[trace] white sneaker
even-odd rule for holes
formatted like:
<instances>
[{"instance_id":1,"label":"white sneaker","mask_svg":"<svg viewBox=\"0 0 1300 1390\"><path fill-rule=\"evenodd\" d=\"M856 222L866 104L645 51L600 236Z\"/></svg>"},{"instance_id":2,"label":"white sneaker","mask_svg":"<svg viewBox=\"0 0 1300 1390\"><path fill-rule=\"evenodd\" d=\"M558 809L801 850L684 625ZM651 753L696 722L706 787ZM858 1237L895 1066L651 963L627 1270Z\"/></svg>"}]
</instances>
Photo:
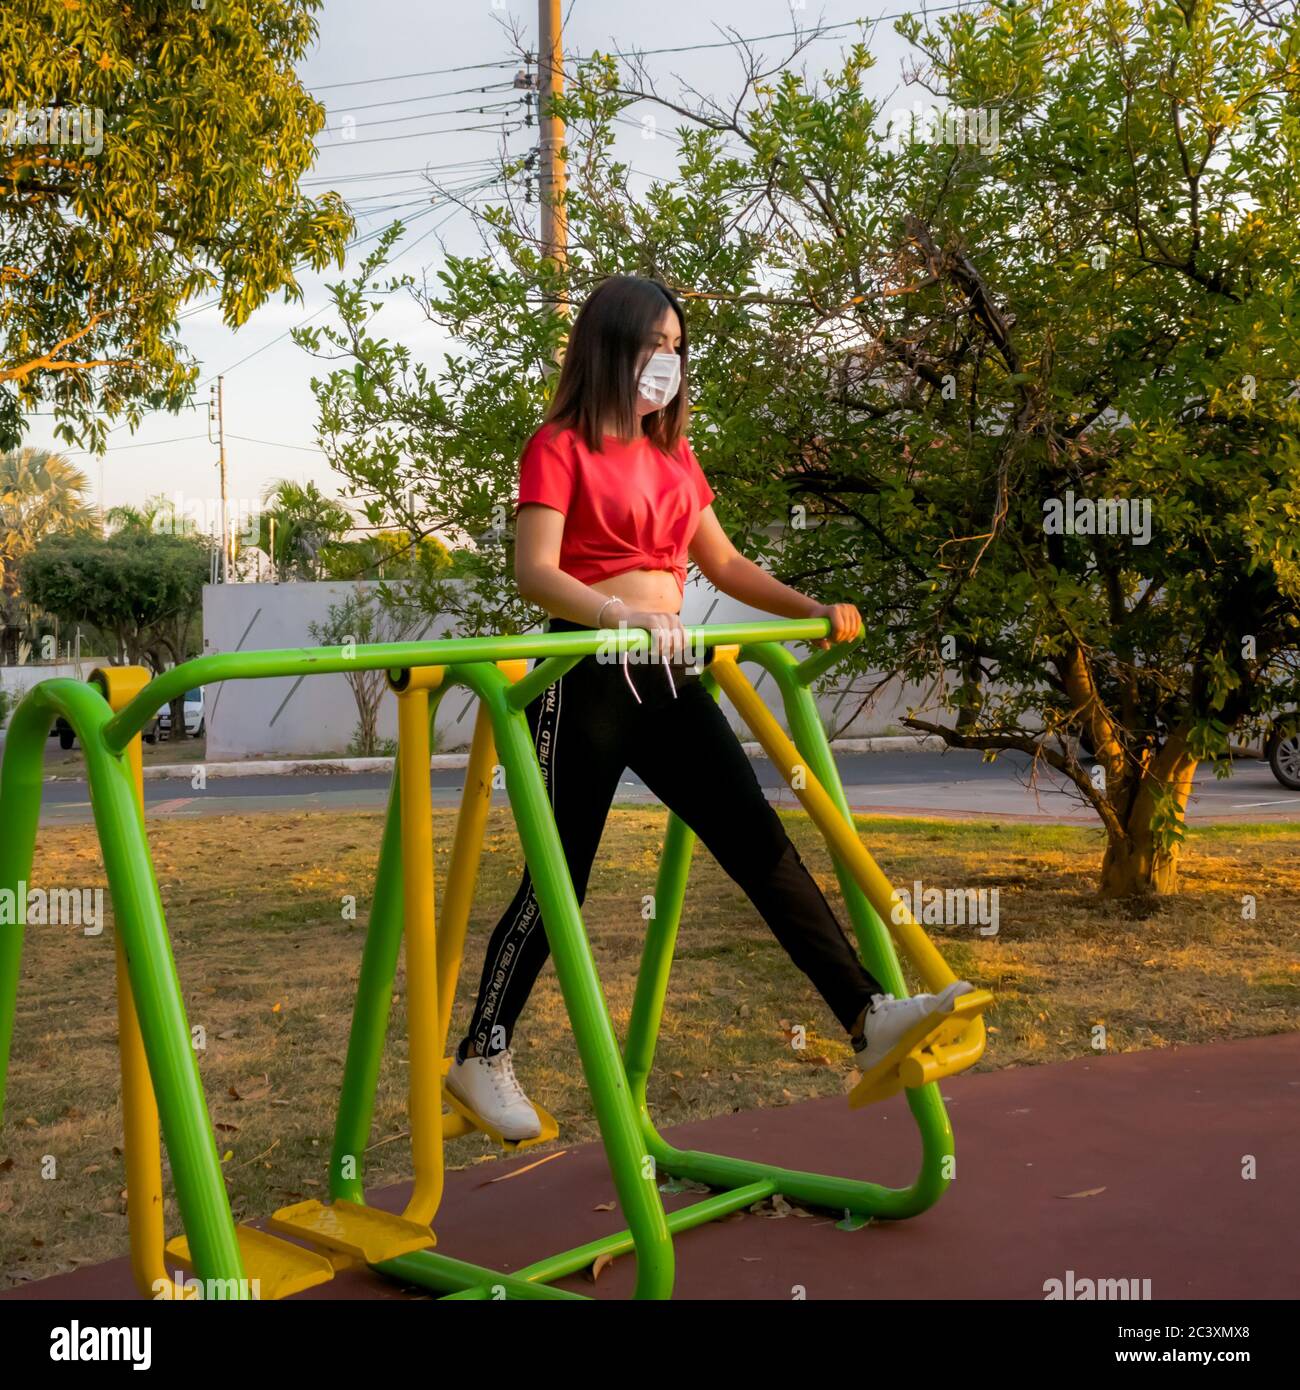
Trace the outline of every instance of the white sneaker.
<instances>
[{"instance_id":1,"label":"white sneaker","mask_svg":"<svg viewBox=\"0 0 1300 1390\"><path fill-rule=\"evenodd\" d=\"M464 1061L454 1060L447 1076L447 1088L468 1108L500 1133L502 1137L513 1142L539 1137L542 1131L540 1119L514 1074L510 1049L505 1049L488 1058L469 1056Z\"/></svg>"},{"instance_id":2,"label":"white sneaker","mask_svg":"<svg viewBox=\"0 0 1300 1390\"><path fill-rule=\"evenodd\" d=\"M892 994L874 995L864 1024L864 1046L855 1049L855 1063L864 1073L869 1072L885 1058L911 1028L928 1015L947 1011L958 996L973 990L973 986L966 981L955 981L937 995L919 994L906 999L895 999Z\"/></svg>"}]
</instances>

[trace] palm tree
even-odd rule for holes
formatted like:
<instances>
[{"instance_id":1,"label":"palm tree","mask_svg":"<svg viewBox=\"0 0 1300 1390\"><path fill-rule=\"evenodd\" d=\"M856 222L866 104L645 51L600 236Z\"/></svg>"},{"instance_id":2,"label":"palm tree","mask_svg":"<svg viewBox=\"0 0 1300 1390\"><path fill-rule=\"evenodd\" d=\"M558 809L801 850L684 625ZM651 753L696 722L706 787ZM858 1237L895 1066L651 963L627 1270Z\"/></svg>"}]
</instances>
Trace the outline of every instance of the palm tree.
<instances>
[{"instance_id":1,"label":"palm tree","mask_svg":"<svg viewBox=\"0 0 1300 1390\"><path fill-rule=\"evenodd\" d=\"M163 494L147 498L141 505L121 504L107 510L104 521L115 532L130 531L154 533L160 530L179 535L197 535L198 525L194 518L178 512L174 501Z\"/></svg>"},{"instance_id":2,"label":"palm tree","mask_svg":"<svg viewBox=\"0 0 1300 1390\"><path fill-rule=\"evenodd\" d=\"M258 548L269 557L275 574L280 580L297 579L314 580L323 577L321 554L325 547L346 535L355 526L355 519L343 504L322 494L314 482L300 483L284 479L267 486L262 498L264 505L260 519Z\"/></svg>"},{"instance_id":3,"label":"palm tree","mask_svg":"<svg viewBox=\"0 0 1300 1390\"><path fill-rule=\"evenodd\" d=\"M6 623L16 621L19 607L19 565L41 539L54 532L81 529L94 524L94 510L84 499L90 483L87 475L63 455L42 449L26 448L0 455L0 603Z\"/></svg>"}]
</instances>

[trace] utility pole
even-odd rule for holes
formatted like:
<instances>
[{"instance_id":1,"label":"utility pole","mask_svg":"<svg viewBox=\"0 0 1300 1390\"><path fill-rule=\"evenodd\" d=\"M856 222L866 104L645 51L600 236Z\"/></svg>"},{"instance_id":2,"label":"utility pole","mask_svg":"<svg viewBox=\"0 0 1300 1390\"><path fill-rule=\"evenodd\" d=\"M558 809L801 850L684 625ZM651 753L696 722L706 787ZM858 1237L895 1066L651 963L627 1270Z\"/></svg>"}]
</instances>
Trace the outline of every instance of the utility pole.
<instances>
[{"instance_id":1,"label":"utility pole","mask_svg":"<svg viewBox=\"0 0 1300 1390\"><path fill-rule=\"evenodd\" d=\"M562 201L566 188L566 172L562 153L565 137L564 123L552 110L552 99L563 92L563 58L561 0L539 0L539 91L541 240L543 258L552 260L562 272L567 265L567 213ZM556 312L567 320L569 309L566 296L557 306ZM557 362L562 352L562 346L557 352Z\"/></svg>"},{"instance_id":2,"label":"utility pole","mask_svg":"<svg viewBox=\"0 0 1300 1390\"><path fill-rule=\"evenodd\" d=\"M229 583L229 533L227 509L227 475L224 436L223 385L224 377L219 375L215 389L216 415L218 430L220 485L221 562L220 573L221 583Z\"/></svg>"}]
</instances>

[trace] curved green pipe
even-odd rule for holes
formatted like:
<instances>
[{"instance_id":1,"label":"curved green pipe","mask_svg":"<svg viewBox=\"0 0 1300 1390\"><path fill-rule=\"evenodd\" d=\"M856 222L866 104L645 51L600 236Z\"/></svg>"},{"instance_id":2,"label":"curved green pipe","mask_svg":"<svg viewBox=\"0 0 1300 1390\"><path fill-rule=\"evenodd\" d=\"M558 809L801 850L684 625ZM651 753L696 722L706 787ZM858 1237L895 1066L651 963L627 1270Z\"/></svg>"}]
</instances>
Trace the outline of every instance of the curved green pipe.
<instances>
[{"instance_id":1,"label":"curved green pipe","mask_svg":"<svg viewBox=\"0 0 1300 1390\"><path fill-rule=\"evenodd\" d=\"M197 658L158 675L107 724L107 742L111 751L122 751L134 735L142 731L159 708L192 688L230 679L258 679L463 663L486 663L525 658L579 657L601 651L638 651L648 646L648 634L642 629L619 629L469 638L452 638L423 642L361 645L354 649L339 647L217 653ZM764 640L811 642L826 635L829 625L825 618L687 627L685 631L691 642L706 646ZM829 649L847 655L849 644Z\"/></svg>"},{"instance_id":2,"label":"curved green pipe","mask_svg":"<svg viewBox=\"0 0 1300 1390\"><path fill-rule=\"evenodd\" d=\"M904 1188L790 1169L725 1156L674 1148L658 1131L649 1112L647 1089L696 836L675 814L670 814L655 892L655 916L647 932L625 1047L625 1065L648 1145L658 1164L671 1173L715 1186L729 1187L769 1178L782 1194L811 1204L890 1219L910 1218L934 1204L946 1189L945 1162L953 1154L953 1133L935 1084L908 1092L908 1102L920 1130L922 1146L920 1172L912 1184ZM781 644L764 642L743 646L737 659L757 661L777 679L796 746L851 824L851 817L818 710L807 685L826 669L825 652L800 664ZM904 998L906 990L891 938L854 880L836 860L836 872L866 961L888 990ZM704 682L716 699L719 693L716 681L706 669Z\"/></svg>"},{"instance_id":3,"label":"curved green pipe","mask_svg":"<svg viewBox=\"0 0 1300 1390\"><path fill-rule=\"evenodd\" d=\"M88 684L56 678L33 687L17 708L9 726L0 778L0 888L14 891L30 879L41 801L44 748L54 717L62 717L73 728L83 748L94 820L104 860L117 933L121 937L181 1215L198 1278L244 1280L244 1272L150 855L128 756L109 751L104 734L113 713L101 694ZM0 930L0 1122L3 1108L23 935L17 925Z\"/></svg>"}]
</instances>

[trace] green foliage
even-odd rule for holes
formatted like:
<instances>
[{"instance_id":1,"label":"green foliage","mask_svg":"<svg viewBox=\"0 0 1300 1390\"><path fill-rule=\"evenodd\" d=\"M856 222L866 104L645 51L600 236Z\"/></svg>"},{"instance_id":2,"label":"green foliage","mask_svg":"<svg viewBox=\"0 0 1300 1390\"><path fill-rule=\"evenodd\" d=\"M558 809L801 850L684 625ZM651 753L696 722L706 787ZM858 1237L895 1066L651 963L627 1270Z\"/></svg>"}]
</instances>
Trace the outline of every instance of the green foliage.
<instances>
[{"instance_id":1,"label":"green foliage","mask_svg":"<svg viewBox=\"0 0 1300 1390\"><path fill-rule=\"evenodd\" d=\"M359 540L335 542L324 547L322 554L326 577L333 579L371 579L421 584L432 582L440 571L446 571L452 563L451 555L443 544L431 535L418 539L403 531L384 530Z\"/></svg>"},{"instance_id":2,"label":"green foliage","mask_svg":"<svg viewBox=\"0 0 1300 1390\"><path fill-rule=\"evenodd\" d=\"M281 582L296 580L315 581L330 575L330 558L342 537L353 528L354 519L346 507L333 498L325 496L314 481L302 484L289 480L281 480L270 485L263 494L264 506L259 515L258 549L268 556L276 576Z\"/></svg>"},{"instance_id":3,"label":"green foliage","mask_svg":"<svg viewBox=\"0 0 1300 1390\"><path fill-rule=\"evenodd\" d=\"M19 578L20 565L43 537L56 531L72 531L90 526L93 514L84 498L89 485L86 475L63 456L43 450L26 448L0 455L0 620L18 622L22 611Z\"/></svg>"},{"instance_id":4,"label":"green foliage","mask_svg":"<svg viewBox=\"0 0 1300 1390\"><path fill-rule=\"evenodd\" d=\"M0 445L15 446L23 435L23 412L44 404L55 412L59 438L102 445L112 417L137 421L150 408L178 408L191 392L196 371L176 335L177 311L198 296L217 295L224 323L236 327L272 295L299 298L297 268L340 263L352 220L336 193L312 200L299 192L299 180L312 166L325 111L299 83L294 69L314 40L319 0L132 0L9 0L0 32L0 111L99 113L100 139L35 143L11 138L0 146Z\"/></svg>"},{"instance_id":5,"label":"green foliage","mask_svg":"<svg viewBox=\"0 0 1300 1390\"><path fill-rule=\"evenodd\" d=\"M416 292L429 317L456 345L436 370L380 333L382 245L355 282L334 287L339 326L297 335L305 347L347 361L316 383L321 444L365 501L372 524L470 535L477 542L447 603L465 631L512 630L532 616L513 594L509 526L519 446L541 420L562 295L576 302L608 272L659 274L684 297L690 327L694 446L718 495L714 508L740 549L807 593L857 603L867 623L857 668L899 674L930 692L912 722L971 748L1027 750L1068 775L1116 840L1152 835L1167 853L1178 831L1150 810L1168 793L1178 811L1194 761L1225 756L1229 731L1300 695L1284 657L1300 643L1300 220L1300 41L1294 9L1264 27L1227 2L1038 0L900 21L924 83L950 112L936 136L866 94L870 52L856 44L818 81L789 68L751 79L733 101L670 103L596 54L562 100L569 154L567 271L544 263L517 207L485 212L488 254L448 260L434 290ZM678 176L633 195L612 135L634 101L677 123ZM1101 506L1111 523L1101 535L1047 524L1076 498ZM1075 759L1067 735L1087 728L1107 773L1103 792Z\"/></svg>"},{"instance_id":6,"label":"green foliage","mask_svg":"<svg viewBox=\"0 0 1300 1390\"><path fill-rule=\"evenodd\" d=\"M203 587L210 575L210 554L205 540L129 527L105 538L92 534L51 536L42 541L21 566L23 588L32 601L64 622L89 622L115 638L119 656L131 663L146 663L156 671L187 659L193 626L200 613Z\"/></svg>"},{"instance_id":7,"label":"green foliage","mask_svg":"<svg viewBox=\"0 0 1300 1390\"><path fill-rule=\"evenodd\" d=\"M383 303L376 290L416 289L410 275L381 280L380 272L402 230L399 223L386 232L353 280L331 286L338 326L294 330L295 341L329 361L349 360L312 382L319 409L318 433L323 451L348 482L347 494L369 525L396 530L418 539L439 535L469 536L474 545L454 553L450 567L421 562L419 576L410 575L426 610L457 617L461 631L517 631L532 620L510 584L501 582L510 569L508 528L518 452L540 415L545 388L542 369L558 338L558 327L548 315L535 315L524 277L504 274L487 262L449 258L438 279L451 295L446 302L421 296L426 312L458 341L438 372L415 360L408 348L374 333L374 320Z\"/></svg>"}]
</instances>

